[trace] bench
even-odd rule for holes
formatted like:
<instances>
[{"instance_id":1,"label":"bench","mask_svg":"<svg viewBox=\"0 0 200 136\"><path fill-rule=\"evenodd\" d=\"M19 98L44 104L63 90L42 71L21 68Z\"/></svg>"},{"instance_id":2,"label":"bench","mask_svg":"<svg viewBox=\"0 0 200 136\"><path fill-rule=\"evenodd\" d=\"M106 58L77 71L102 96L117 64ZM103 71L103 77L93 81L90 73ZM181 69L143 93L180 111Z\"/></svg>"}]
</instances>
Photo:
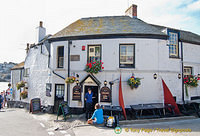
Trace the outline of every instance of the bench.
<instances>
[{"instance_id":1,"label":"bench","mask_svg":"<svg viewBox=\"0 0 200 136\"><path fill-rule=\"evenodd\" d=\"M131 108L135 114L135 118L137 119L144 118L157 118L161 117L166 116L166 111L172 112L170 113L174 116L175 115L174 108L173 106L169 104L155 103L151 103L149 104L142 104L134 105L130 105Z\"/></svg>"},{"instance_id":2,"label":"bench","mask_svg":"<svg viewBox=\"0 0 200 136\"><path fill-rule=\"evenodd\" d=\"M105 105L101 105L102 110L103 108L104 114L105 114L109 112L111 117L112 116L114 115L112 114L116 114L120 117L119 118L121 117L122 108L119 106Z\"/></svg>"}]
</instances>

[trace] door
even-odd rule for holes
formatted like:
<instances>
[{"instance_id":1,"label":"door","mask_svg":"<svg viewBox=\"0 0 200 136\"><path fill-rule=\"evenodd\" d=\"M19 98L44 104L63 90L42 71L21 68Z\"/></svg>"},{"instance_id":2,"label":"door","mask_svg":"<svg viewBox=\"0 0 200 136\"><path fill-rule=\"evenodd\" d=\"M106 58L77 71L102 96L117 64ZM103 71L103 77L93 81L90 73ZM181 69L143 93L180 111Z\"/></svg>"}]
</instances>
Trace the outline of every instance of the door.
<instances>
[{"instance_id":1,"label":"door","mask_svg":"<svg viewBox=\"0 0 200 136\"><path fill-rule=\"evenodd\" d=\"M99 99L98 95L99 97L98 92L98 86L85 86L85 91L84 96L85 98L85 94L88 92L88 88L92 88L91 89L93 93L93 100L92 98L93 102L92 107L92 111L94 111L94 107L97 102L98 104L98 97ZM86 109L86 102L84 98L84 109Z\"/></svg>"},{"instance_id":2,"label":"door","mask_svg":"<svg viewBox=\"0 0 200 136\"><path fill-rule=\"evenodd\" d=\"M63 100L64 102L64 87L65 89L64 84L56 84L55 87L55 92L54 107L54 113L57 113L58 111L59 105Z\"/></svg>"}]
</instances>

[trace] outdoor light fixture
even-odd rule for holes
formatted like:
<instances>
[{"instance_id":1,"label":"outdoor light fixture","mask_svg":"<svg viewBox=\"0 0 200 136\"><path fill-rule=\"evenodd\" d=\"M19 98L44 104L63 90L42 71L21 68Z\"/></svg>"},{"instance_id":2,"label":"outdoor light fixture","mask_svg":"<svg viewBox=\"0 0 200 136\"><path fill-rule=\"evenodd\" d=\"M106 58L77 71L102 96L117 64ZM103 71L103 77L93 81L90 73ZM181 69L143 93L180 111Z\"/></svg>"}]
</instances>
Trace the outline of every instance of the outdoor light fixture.
<instances>
[{"instance_id":1,"label":"outdoor light fixture","mask_svg":"<svg viewBox=\"0 0 200 136\"><path fill-rule=\"evenodd\" d=\"M157 75L156 72L153 76L154 79L157 79Z\"/></svg>"},{"instance_id":2,"label":"outdoor light fixture","mask_svg":"<svg viewBox=\"0 0 200 136\"><path fill-rule=\"evenodd\" d=\"M105 79L104 83L105 87L107 85L107 81Z\"/></svg>"},{"instance_id":3,"label":"outdoor light fixture","mask_svg":"<svg viewBox=\"0 0 200 136\"><path fill-rule=\"evenodd\" d=\"M178 79L181 79L181 74L179 72L178 77Z\"/></svg>"},{"instance_id":4,"label":"outdoor light fixture","mask_svg":"<svg viewBox=\"0 0 200 136\"><path fill-rule=\"evenodd\" d=\"M198 78L200 78L200 74L198 74Z\"/></svg>"},{"instance_id":5,"label":"outdoor light fixture","mask_svg":"<svg viewBox=\"0 0 200 136\"><path fill-rule=\"evenodd\" d=\"M9 82L8 85L9 89L11 86L11 84Z\"/></svg>"},{"instance_id":6,"label":"outdoor light fixture","mask_svg":"<svg viewBox=\"0 0 200 136\"><path fill-rule=\"evenodd\" d=\"M78 85L79 84L79 80L76 80L76 84Z\"/></svg>"},{"instance_id":7,"label":"outdoor light fixture","mask_svg":"<svg viewBox=\"0 0 200 136\"><path fill-rule=\"evenodd\" d=\"M77 80L79 80L79 74L76 74Z\"/></svg>"}]
</instances>

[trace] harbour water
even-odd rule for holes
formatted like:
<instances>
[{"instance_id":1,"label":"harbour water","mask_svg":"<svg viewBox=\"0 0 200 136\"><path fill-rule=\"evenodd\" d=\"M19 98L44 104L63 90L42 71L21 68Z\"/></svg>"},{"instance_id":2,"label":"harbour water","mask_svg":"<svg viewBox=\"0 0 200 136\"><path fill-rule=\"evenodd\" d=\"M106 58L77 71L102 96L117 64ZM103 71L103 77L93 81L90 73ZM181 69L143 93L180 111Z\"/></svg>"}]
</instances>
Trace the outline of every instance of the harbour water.
<instances>
[{"instance_id":1,"label":"harbour water","mask_svg":"<svg viewBox=\"0 0 200 136\"><path fill-rule=\"evenodd\" d=\"M8 88L8 83L10 82L0 82L0 92L4 91L2 90L7 90Z\"/></svg>"}]
</instances>

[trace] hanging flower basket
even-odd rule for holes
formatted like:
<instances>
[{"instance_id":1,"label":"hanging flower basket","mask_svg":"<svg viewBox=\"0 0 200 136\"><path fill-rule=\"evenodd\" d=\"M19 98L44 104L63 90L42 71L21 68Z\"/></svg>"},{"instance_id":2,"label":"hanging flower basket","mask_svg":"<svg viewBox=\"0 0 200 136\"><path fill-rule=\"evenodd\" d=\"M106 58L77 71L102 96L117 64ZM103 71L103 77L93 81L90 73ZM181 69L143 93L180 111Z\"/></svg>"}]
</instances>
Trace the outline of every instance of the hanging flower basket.
<instances>
[{"instance_id":1,"label":"hanging flower basket","mask_svg":"<svg viewBox=\"0 0 200 136\"><path fill-rule=\"evenodd\" d=\"M103 62L101 61L96 61L88 63L86 65L85 71L89 73L94 74L92 73L97 74L99 72L103 72L101 71L105 68L101 65L103 65Z\"/></svg>"},{"instance_id":2,"label":"hanging flower basket","mask_svg":"<svg viewBox=\"0 0 200 136\"><path fill-rule=\"evenodd\" d=\"M27 82L21 81L16 84L17 90L18 90L23 87L25 87L25 83Z\"/></svg>"},{"instance_id":3,"label":"hanging flower basket","mask_svg":"<svg viewBox=\"0 0 200 136\"><path fill-rule=\"evenodd\" d=\"M198 85L198 80L200 80L200 78L196 77L198 76L188 75L190 76L185 76L184 79L185 88L186 92L186 96L188 96L188 86L191 87L197 87Z\"/></svg>"},{"instance_id":4,"label":"hanging flower basket","mask_svg":"<svg viewBox=\"0 0 200 136\"><path fill-rule=\"evenodd\" d=\"M24 90L26 91L22 91L20 94L20 96L23 100L24 99L28 97L28 91Z\"/></svg>"},{"instance_id":5,"label":"hanging flower basket","mask_svg":"<svg viewBox=\"0 0 200 136\"><path fill-rule=\"evenodd\" d=\"M72 76L68 77L65 79L66 84L67 83L74 83L76 79L76 77Z\"/></svg>"},{"instance_id":6,"label":"hanging flower basket","mask_svg":"<svg viewBox=\"0 0 200 136\"><path fill-rule=\"evenodd\" d=\"M131 89L138 88L141 83L140 80L142 79L138 78L137 78L133 76L130 77L132 78L129 78L127 82L128 82L128 86L129 85Z\"/></svg>"}]
</instances>

